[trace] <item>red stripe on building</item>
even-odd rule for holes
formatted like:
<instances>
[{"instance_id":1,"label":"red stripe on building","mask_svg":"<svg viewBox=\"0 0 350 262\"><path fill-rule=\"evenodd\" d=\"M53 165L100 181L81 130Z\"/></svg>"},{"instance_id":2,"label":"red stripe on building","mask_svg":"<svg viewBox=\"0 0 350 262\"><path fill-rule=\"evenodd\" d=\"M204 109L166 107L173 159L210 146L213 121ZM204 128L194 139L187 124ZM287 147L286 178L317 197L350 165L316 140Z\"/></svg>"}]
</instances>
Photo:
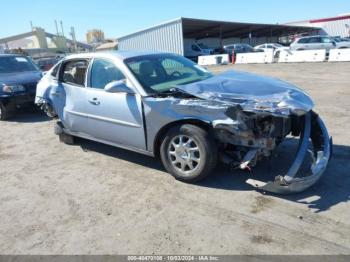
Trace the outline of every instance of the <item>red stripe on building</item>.
<instances>
[{"instance_id":1,"label":"red stripe on building","mask_svg":"<svg viewBox=\"0 0 350 262\"><path fill-rule=\"evenodd\" d=\"M313 20L308 21L311 23L317 23L324 22L335 21L339 20L350 19L350 15L344 15L346 16L341 16L328 18Z\"/></svg>"}]
</instances>

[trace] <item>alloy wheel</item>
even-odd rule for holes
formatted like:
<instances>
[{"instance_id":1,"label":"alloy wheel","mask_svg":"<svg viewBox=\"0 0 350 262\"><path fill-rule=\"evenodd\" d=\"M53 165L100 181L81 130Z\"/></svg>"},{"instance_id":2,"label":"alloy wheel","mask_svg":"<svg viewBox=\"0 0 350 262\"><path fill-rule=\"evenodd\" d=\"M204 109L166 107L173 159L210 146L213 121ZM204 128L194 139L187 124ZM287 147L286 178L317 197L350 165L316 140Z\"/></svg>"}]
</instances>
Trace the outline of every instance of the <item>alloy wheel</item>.
<instances>
[{"instance_id":1,"label":"alloy wheel","mask_svg":"<svg viewBox=\"0 0 350 262\"><path fill-rule=\"evenodd\" d=\"M186 135L179 135L174 137L173 137L169 144L168 151L168 156L174 168L175 168L185 175L189 175L198 168L201 160L200 150L197 144L194 139Z\"/></svg>"}]
</instances>

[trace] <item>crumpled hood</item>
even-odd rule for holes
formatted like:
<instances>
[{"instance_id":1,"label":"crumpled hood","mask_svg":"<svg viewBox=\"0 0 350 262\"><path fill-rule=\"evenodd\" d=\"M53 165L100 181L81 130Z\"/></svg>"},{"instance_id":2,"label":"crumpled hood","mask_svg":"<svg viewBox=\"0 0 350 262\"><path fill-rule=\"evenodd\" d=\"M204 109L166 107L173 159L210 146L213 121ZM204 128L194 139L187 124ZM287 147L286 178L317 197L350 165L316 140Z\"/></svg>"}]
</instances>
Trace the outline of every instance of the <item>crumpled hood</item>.
<instances>
[{"instance_id":1,"label":"crumpled hood","mask_svg":"<svg viewBox=\"0 0 350 262\"><path fill-rule=\"evenodd\" d=\"M257 75L245 72L233 71L228 71L223 73L202 81L184 85L176 86L180 90L187 93L202 99L216 101L231 105L240 105L244 111L257 112L264 112L280 116L287 116L291 114L301 115L311 110L315 106L310 97L304 91L289 83L276 79Z\"/></svg>"},{"instance_id":2,"label":"crumpled hood","mask_svg":"<svg viewBox=\"0 0 350 262\"><path fill-rule=\"evenodd\" d=\"M42 77L42 73L39 71L31 71L27 72L20 72L4 74L0 74L0 83L2 83L8 85L15 85L33 83L38 82L41 78Z\"/></svg>"}]
</instances>

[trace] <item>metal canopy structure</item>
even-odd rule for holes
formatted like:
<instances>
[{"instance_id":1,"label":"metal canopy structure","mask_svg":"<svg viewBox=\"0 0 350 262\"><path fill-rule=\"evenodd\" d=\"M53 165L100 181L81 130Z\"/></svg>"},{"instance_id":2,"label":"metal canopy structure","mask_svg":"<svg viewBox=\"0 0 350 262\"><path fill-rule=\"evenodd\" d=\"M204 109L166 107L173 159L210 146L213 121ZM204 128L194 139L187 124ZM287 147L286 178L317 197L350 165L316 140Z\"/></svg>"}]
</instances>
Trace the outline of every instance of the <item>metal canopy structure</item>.
<instances>
[{"instance_id":1,"label":"metal canopy structure","mask_svg":"<svg viewBox=\"0 0 350 262\"><path fill-rule=\"evenodd\" d=\"M283 25L277 24L259 24L221 21L207 20L188 18L178 18L173 20L132 33L118 38L118 48L121 50L139 50L162 51L176 53L181 55L185 55L185 40L189 41L201 40L216 41L206 46L221 46L225 43L246 42L253 44L261 44L267 41L278 41L279 38L304 33L320 32L321 28L306 26Z\"/></svg>"},{"instance_id":2,"label":"metal canopy structure","mask_svg":"<svg viewBox=\"0 0 350 262\"><path fill-rule=\"evenodd\" d=\"M250 35L253 37L278 37L287 36L295 34L305 33L317 30L320 30L320 28L314 27L296 26L277 24L262 24L248 23L232 22L220 21L186 18L182 18L182 23L183 33L184 37L200 39L210 37L218 37L223 39L232 37L239 38L246 38Z\"/></svg>"}]
</instances>

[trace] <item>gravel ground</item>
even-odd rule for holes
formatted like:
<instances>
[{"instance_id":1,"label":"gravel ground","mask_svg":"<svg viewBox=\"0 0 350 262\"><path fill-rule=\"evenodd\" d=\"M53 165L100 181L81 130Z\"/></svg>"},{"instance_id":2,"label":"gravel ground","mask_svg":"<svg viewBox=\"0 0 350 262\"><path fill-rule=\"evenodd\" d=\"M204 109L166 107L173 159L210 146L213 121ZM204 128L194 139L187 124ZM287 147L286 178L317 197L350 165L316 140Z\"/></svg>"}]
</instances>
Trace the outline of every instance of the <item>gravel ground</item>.
<instances>
[{"instance_id":1,"label":"gravel ground","mask_svg":"<svg viewBox=\"0 0 350 262\"><path fill-rule=\"evenodd\" d=\"M249 177L270 177L271 163L262 163L253 172L231 171L220 166L213 175L205 181L195 185L178 182L165 172L159 162L155 159L109 146L80 139L75 146L62 145L53 133L53 122L37 110L19 113L11 122L0 122L0 254L341 254L350 254L350 134L350 63L312 63L306 64L238 65L211 67L215 73L231 69L248 71L277 77L291 82L305 89L315 100L317 112L322 116L334 139L334 155L324 176L318 184L305 192L290 196L267 195L256 191L244 182Z\"/></svg>"}]
</instances>

